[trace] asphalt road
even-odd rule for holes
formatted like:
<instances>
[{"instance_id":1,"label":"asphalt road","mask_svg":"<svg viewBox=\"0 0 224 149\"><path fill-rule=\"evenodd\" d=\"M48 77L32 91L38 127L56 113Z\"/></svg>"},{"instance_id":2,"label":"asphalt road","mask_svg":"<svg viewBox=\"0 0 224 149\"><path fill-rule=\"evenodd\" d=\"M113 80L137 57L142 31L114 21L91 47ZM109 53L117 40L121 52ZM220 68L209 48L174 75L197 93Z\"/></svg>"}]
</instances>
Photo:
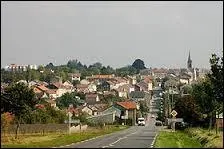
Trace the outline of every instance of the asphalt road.
<instances>
[{"instance_id":1,"label":"asphalt road","mask_svg":"<svg viewBox=\"0 0 224 149\"><path fill-rule=\"evenodd\" d=\"M87 141L70 145L66 146L63 147L66 148L151 148L151 145L158 129L159 128L154 125L155 120L150 118L146 121L146 126L133 126L128 129L127 129L117 132L103 136Z\"/></svg>"}]
</instances>

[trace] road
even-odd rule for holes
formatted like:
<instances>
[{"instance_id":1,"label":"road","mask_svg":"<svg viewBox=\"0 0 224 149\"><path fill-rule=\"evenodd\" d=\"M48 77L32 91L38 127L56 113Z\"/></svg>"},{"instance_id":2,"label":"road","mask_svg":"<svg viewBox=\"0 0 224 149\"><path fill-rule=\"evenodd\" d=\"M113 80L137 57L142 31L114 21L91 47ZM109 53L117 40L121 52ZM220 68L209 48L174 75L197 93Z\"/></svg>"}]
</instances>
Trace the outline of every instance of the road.
<instances>
[{"instance_id":1,"label":"road","mask_svg":"<svg viewBox=\"0 0 224 149\"><path fill-rule=\"evenodd\" d=\"M146 126L133 126L128 129L127 129L117 132L110 134L105 135L98 138L80 143L78 143L66 146L63 148L150 148L154 138L159 128L154 125L155 121L154 119L148 118L148 120L146 122Z\"/></svg>"}]
</instances>

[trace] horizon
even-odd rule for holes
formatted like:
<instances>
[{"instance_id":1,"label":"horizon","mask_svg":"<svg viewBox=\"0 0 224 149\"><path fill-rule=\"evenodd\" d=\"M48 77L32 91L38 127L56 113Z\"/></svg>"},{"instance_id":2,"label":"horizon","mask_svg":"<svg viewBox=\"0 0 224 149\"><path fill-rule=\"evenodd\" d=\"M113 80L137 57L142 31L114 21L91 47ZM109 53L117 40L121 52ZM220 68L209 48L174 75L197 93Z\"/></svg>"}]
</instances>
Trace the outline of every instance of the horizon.
<instances>
[{"instance_id":1,"label":"horizon","mask_svg":"<svg viewBox=\"0 0 224 149\"><path fill-rule=\"evenodd\" d=\"M210 67L209 60L212 54L222 55L223 45L223 2L218 1L202 2L190 2L184 1L180 2L147 1L133 2L129 1L125 2L102 1L90 2L70 1L65 2L61 1L56 2L42 1L26 2L1 1L1 31L2 29L1 38L1 66L2 68L13 63L18 64L28 64L45 65L52 63L57 66L60 65L66 65L69 60L75 59L88 66L97 62L101 63L105 66L109 66L113 68L120 68L133 63L135 59L139 59L143 60L147 68L186 68L189 50L190 51L193 67L209 69Z\"/></svg>"}]
</instances>

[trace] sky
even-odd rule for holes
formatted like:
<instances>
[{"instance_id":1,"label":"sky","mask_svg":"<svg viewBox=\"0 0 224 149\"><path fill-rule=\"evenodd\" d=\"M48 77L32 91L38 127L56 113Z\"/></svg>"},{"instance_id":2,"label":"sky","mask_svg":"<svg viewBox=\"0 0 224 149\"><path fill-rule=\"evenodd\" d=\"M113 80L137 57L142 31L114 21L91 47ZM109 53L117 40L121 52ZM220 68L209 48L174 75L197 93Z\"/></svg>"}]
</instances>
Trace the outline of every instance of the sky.
<instances>
[{"instance_id":1,"label":"sky","mask_svg":"<svg viewBox=\"0 0 224 149\"><path fill-rule=\"evenodd\" d=\"M65 2L61 1L31 1L27 2L7 1L1 1L1 66L2 68L13 63L18 64L28 64L45 65L51 62L55 65L64 65L70 60L76 59L84 64L89 65L97 62L101 62L105 66L109 65L114 68L118 68L132 64L136 58L144 61L146 67L159 68L186 68L188 56L190 50L193 67L202 68L210 68L209 59L212 53L222 56L223 46L223 1L159 1L69 1Z\"/></svg>"}]
</instances>

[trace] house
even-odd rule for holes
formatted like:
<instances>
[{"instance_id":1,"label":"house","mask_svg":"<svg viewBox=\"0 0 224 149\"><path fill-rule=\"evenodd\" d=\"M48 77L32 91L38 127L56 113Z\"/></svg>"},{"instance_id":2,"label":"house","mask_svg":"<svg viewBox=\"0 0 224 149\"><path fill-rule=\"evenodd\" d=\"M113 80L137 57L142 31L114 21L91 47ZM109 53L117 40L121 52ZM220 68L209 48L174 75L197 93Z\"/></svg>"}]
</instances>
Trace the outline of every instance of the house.
<instances>
[{"instance_id":1,"label":"house","mask_svg":"<svg viewBox=\"0 0 224 149\"><path fill-rule=\"evenodd\" d=\"M111 80L108 80L107 83L109 83L110 87L110 91L112 89L118 88L116 86L116 82Z\"/></svg>"},{"instance_id":2,"label":"house","mask_svg":"<svg viewBox=\"0 0 224 149\"><path fill-rule=\"evenodd\" d=\"M155 78L161 78L159 79L165 78L165 77L167 74L168 73L168 69L161 68L161 69L154 68L153 70L152 68L152 76Z\"/></svg>"},{"instance_id":3,"label":"house","mask_svg":"<svg viewBox=\"0 0 224 149\"><path fill-rule=\"evenodd\" d=\"M122 102L116 102L115 106L121 110L121 118L128 119L132 119L132 125L135 125L136 121L136 113L137 107L135 102L133 101L126 101Z\"/></svg>"},{"instance_id":4,"label":"house","mask_svg":"<svg viewBox=\"0 0 224 149\"><path fill-rule=\"evenodd\" d=\"M90 94L86 94L86 99L85 99L87 104L92 105L100 102L100 100L98 94L94 93L88 93Z\"/></svg>"},{"instance_id":5,"label":"house","mask_svg":"<svg viewBox=\"0 0 224 149\"><path fill-rule=\"evenodd\" d=\"M114 76L113 74L111 75L105 75L99 74L101 75L94 75L86 77L86 79L90 81L101 80L101 81L104 80L105 81L110 80L115 77Z\"/></svg>"},{"instance_id":6,"label":"house","mask_svg":"<svg viewBox=\"0 0 224 149\"><path fill-rule=\"evenodd\" d=\"M78 80L76 81L80 81L81 74L79 73L69 73L68 75L71 79L73 81Z\"/></svg>"},{"instance_id":7,"label":"house","mask_svg":"<svg viewBox=\"0 0 224 149\"><path fill-rule=\"evenodd\" d=\"M103 93L104 97L111 96L109 95L118 96L118 92L114 89L110 90L112 91L104 91Z\"/></svg>"},{"instance_id":8,"label":"house","mask_svg":"<svg viewBox=\"0 0 224 149\"><path fill-rule=\"evenodd\" d=\"M114 105L111 106L106 109L102 111L102 114L106 114L114 112L115 114L115 119L120 119L121 117L121 109L118 108Z\"/></svg>"},{"instance_id":9,"label":"house","mask_svg":"<svg viewBox=\"0 0 224 149\"><path fill-rule=\"evenodd\" d=\"M101 80L97 86L97 91L109 91L110 89L110 84L106 81L103 80L102 82Z\"/></svg>"},{"instance_id":10,"label":"house","mask_svg":"<svg viewBox=\"0 0 224 149\"><path fill-rule=\"evenodd\" d=\"M37 85L39 83L36 81L30 81L28 84L29 88L30 87Z\"/></svg>"},{"instance_id":11,"label":"house","mask_svg":"<svg viewBox=\"0 0 224 149\"><path fill-rule=\"evenodd\" d=\"M88 105L88 109L89 107L92 111L92 114L90 115L97 115L98 114L97 111L98 109L94 106L96 105Z\"/></svg>"},{"instance_id":12,"label":"house","mask_svg":"<svg viewBox=\"0 0 224 149\"><path fill-rule=\"evenodd\" d=\"M130 98L135 101L144 101L145 99L145 95L147 94L143 91L132 91L130 94Z\"/></svg>"},{"instance_id":13,"label":"house","mask_svg":"<svg viewBox=\"0 0 224 149\"><path fill-rule=\"evenodd\" d=\"M188 73L184 73L180 75L179 74L179 79L180 83L186 84L190 84L191 75L187 74Z\"/></svg>"},{"instance_id":14,"label":"house","mask_svg":"<svg viewBox=\"0 0 224 149\"><path fill-rule=\"evenodd\" d=\"M89 92L88 85L86 84L77 84L76 87L76 91L79 92L88 93Z\"/></svg>"},{"instance_id":15,"label":"house","mask_svg":"<svg viewBox=\"0 0 224 149\"><path fill-rule=\"evenodd\" d=\"M49 89L43 92L47 93L46 94L48 98L57 98L58 97L57 90L58 89Z\"/></svg>"},{"instance_id":16,"label":"house","mask_svg":"<svg viewBox=\"0 0 224 149\"><path fill-rule=\"evenodd\" d=\"M144 76L144 82L148 84L148 91L152 91L152 80L153 80L152 76Z\"/></svg>"},{"instance_id":17,"label":"house","mask_svg":"<svg viewBox=\"0 0 224 149\"><path fill-rule=\"evenodd\" d=\"M148 89L148 84L146 82L142 81L138 82L140 83L135 84L135 91L146 91L147 93Z\"/></svg>"},{"instance_id":18,"label":"house","mask_svg":"<svg viewBox=\"0 0 224 149\"><path fill-rule=\"evenodd\" d=\"M70 92L74 92L74 88L73 84L69 81L65 81L63 84L63 85L67 91L67 92L72 93Z\"/></svg>"},{"instance_id":19,"label":"house","mask_svg":"<svg viewBox=\"0 0 224 149\"><path fill-rule=\"evenodd\" d=\"M97 109L97 115L103 114L104 113L102 112L108 108L108 104L96 104L92 105Z\"/></svg>"},{"instance_id":20,"label":"house","mask_svg":"<svg viewBox=\"0 0 224 149\"><path fill-rule=\"evenodd\" d=\"M81 108L80 106L81 111L88 114L89 115L93 115L94 112L93 111L90 107L86 106L82 106Z\"/></svg>"},{"instance_id":21,"label":"house","mask_svg":"<svg viewBox=\"0 0 224 149\"><path fill-rule=\"evenodd\" d=\"M115 88L119 88L117 87L127 84L129 84L129 80L127 79L125 79L121 77L115 77L113 81L117 84L113 87Z\"/></svg>"},{"instance_id":22,"label":"house","mask_svg":"<svg viewBox=\"0 0 224 149\"><path fill-rule=\"evenodd\" d=\"M90 83L88 86L88 90L91 92L96 92L97 90L97 85L93 83Z\"/></svg>"},{"instance_id":23,"label":"house","mask_svg":"<svg viewBox=\"0 0 224 149\"><path fill-rule=\"evenodd\" d=\"M57 97L60 97L64 94L68 92L71 92L71 89L67 90L65 86L60 82L55 82L48 85L48 86L51 90L52 88L54 92L56 89L56 93Z\"/></svg>"},{"instance_id":24,"label":"house","mask_svg":"<svg viewBox=\"0 0 224 149\"><path fill-rule=\"evenodd\" d=\"M128 97L129 93L133 91L134 91L135 88L131 85L129 84L123 84L125 85L120 86L116 89L114 89L118 92L118 96L121 97L129 98Z\"/></svg>"},{"instance_id":25,"label":"house","mask_svg":"<svg viewBox=\"0 0 224 149\"><path fill-rule=\"evenodd\" d=\"M87 85L90 83L87 79L82 79L80 82L80 84Z\"/></svg>"},{"instance_id":26,"label":"house","mask_svg":"<svg viewBox=\"0 0 224 149\"><path fill-rule=\"evenodd\" d=\"M137 81L136 76L128 76L129 82L129 84L134 85L138 82Z\"/></svg>"}]
</instances>

